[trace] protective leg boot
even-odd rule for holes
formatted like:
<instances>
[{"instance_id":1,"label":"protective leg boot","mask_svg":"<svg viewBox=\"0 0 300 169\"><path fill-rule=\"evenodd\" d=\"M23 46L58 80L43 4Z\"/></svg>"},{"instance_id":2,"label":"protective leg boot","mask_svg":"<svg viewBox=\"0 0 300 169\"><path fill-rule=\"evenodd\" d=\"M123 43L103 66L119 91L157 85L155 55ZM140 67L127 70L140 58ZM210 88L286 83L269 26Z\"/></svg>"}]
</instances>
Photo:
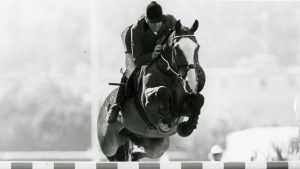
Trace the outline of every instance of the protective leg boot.
<instances>
[{"instance_id":1,"label":"protective leg boot","mask_svg":"<svg viewBox=\"0 0 300 169\"><path fill-rule=\"evenodd\" d=\"M116 100L112 107L111 108L108 113L108 123L112 124L113 123L117 120L118 115L122 108L121 107L125 99L125 86L127 79L127 77L123 75L122 79L121 80L122 85L120 85L117 95Z\"/></svg>"}]
</instances>

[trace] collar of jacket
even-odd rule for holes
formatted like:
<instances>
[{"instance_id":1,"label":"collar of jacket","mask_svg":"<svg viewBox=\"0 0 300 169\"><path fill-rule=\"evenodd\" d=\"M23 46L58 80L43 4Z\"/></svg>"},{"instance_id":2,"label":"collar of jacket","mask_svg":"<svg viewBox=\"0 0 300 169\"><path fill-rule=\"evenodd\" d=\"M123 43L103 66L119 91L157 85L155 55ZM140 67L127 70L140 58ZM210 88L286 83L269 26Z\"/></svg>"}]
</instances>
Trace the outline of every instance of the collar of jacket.
<instances>
[{"instance_id":1,"label":"collar of jacket","mask_svg":"<svg viewBox=\"0 0 300 169\"><path fill-rule=\"evenodd\" d=\"M142 18L144 25L144 30L148 30L149 28L148 24L146 22L145 17L147 16L143 16L143 20ZM162 20L162 24L165 24L167 20L166 16L164 15L163 14Z\"/></svg>"}]
</instances>

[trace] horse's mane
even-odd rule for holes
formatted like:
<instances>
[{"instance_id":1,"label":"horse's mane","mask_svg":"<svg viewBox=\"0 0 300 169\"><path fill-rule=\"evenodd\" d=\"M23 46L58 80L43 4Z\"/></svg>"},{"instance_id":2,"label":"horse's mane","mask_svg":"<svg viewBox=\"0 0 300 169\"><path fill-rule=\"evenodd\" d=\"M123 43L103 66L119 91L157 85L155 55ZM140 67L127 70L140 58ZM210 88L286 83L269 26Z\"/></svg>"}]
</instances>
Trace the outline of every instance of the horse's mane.
<instances>
[{"instance_id":1,"label":"horse's mane","mask_svg":"<svg viewBox=\"0 0 300 169\"><path fill-rule=\"evenodd\" d=\"M180 27L180 31L175 31L175 23L171 28L164 32L164 34L163 34L161 39L159 41L160 44L165 45L163 44L168 44L170 46L172 45L173 39L175 36L186 35L191 35L195 34L191 31L191 29L185 26L181 25ZM196 39L197 38L193 38L194 41L197 42ZM180 22L180 20L176 21L179 22Z\"/></svg>"}]
</instances>

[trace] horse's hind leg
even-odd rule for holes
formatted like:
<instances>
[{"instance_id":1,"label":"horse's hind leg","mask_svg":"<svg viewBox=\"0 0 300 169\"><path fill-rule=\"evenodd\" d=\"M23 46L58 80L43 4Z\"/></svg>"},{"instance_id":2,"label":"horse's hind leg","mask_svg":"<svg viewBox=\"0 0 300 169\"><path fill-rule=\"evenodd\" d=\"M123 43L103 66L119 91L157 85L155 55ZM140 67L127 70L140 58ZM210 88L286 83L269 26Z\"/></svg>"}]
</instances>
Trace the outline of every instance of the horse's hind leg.
<instances>
[{"instance_id":1,"label":"horse's hind leg","mask_svg":"<svg viewBox=\"0 0 300 169\"><path fill-rule=\"evenodd\" d=\"M103 153L108 157L115 155L119 147L120 146L125 144L126 140L126 136L120 134L120 131L125 127L118 121L116 121L116 122L112 124L108 124L107 121L107 112L110 106L110 102L106 101L102 107L99 113L97 125L98 131L98 139Z\"/></svg>"},{"instance_id":2,"label":"horse's hind leg","mask_svg":"<svg viewBox=\"0 0 300 169\"><path fill-rule=\"evenodd\" d=\"M120 124L116 124L117 122L113 124L108 124L105 132L101 139L99 138L102 151L106 156L110 157L115 155L119 147L120 146L125 144L126 142L126 136L121 135L120 132L120 127L122 126L117 126Z\"/></svg>"}]
</instances>

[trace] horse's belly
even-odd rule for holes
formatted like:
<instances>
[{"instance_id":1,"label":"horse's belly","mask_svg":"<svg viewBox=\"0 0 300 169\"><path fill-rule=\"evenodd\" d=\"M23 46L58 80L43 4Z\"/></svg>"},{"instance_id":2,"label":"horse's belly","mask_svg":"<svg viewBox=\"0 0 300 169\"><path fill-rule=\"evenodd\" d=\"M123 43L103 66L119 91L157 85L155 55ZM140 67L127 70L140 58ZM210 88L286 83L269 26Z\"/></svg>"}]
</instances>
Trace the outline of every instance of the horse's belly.
<instances>
[{"instance_id":1,"label":"horse's belly","mask_svg":"<svg viewBox=\"0 0 300 169\"><path fill-rule=\"evenodd\" d=\"M122 122L127 129L136 134L137 134L141 135L145 137L158 138L170 136L176 134L177 130L178 123L182 122L183 121L183 117L179 118L177 122L170 130L166 131L162 131L158 126L156 128L158 129L153 129L148 126L140 115L137 109L133 98L132 98L128 100L127 100L123 107L122 114L123 114L123 118Z\"/></svg>"}]
</instances>

